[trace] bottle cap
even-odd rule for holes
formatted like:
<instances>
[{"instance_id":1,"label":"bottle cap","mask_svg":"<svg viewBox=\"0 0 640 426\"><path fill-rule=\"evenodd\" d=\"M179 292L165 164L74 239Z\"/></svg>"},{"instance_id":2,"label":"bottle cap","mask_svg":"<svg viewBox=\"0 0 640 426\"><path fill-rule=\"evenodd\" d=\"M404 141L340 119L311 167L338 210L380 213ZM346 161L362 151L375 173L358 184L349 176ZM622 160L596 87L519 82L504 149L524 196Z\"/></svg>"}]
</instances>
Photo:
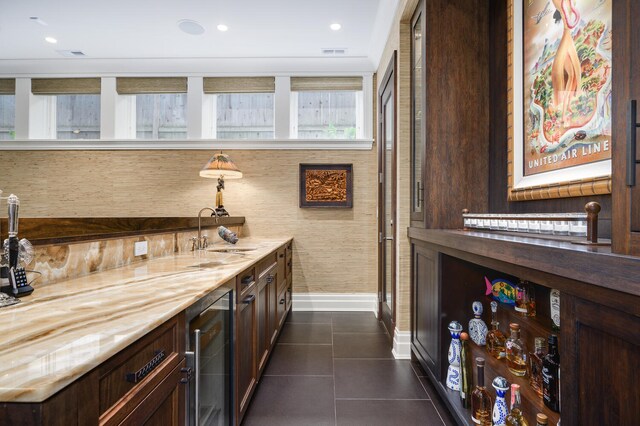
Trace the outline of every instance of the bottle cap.
<instances>
[{"instance_id":1,"label":"bottle cap","mask_svg":"<svg viewBox=\"0 0 640 426\"><path fill-rule=\"evenodd\" d=\"M463 331L460 335L460 339L463 340L469 340L469 336L468 333L464 332Z\"/></svg>"},{"instance_id":2,"label":"bottle cap","mask_svg":"<svg viewBox=\"0 0 640 426\"><path fill-rule=\"evenodd\" d=\"M516 323L510 323L509 327L513 330L518 331L520 330L520 325Z\"/></svg>"},{"instance_id":3,"label":"bottle cap","mask_svg":"<svg viewBox=\"0 0 640 426\"><path fill-rule=\"evenodd\" d=\"M520 388L520 385L516 384L511 384L511 391L512 393L519 392Z\"/></svg>"},{"instance_id":4,"label":"bottle cap","mask_svg":"<svg viewBox=\"0 0 640 426\"><path fill-rule=\"evenodd\" d=\"M476 362L477 366L482 367L484 367L485 363L485 359L481 357L477 357L476 360Z\"/></svg>"},{"instance_id":5,"label":"bottle cap","mask_svg":"<svg viewBox=\"0 0 640 426\"><path fill-rule=\"evenodd\" d=\"M552 334L551 334L548 339L549 346L550 345L558 346L557 345L558 341L558 337L556 335Z\"/></svg>"},{"instance_id":6,"label":"bottle cap","mask_svg":"<svg viewBox=\"0 0 640 426\"><path fill-rule=\"evenodd\" d=\"M496 301L493 301L490 303L491 311L495 313L496 311L497 313L497 309L498 305Z\"/></svg>"},{"instance_id":7,"label":"bottle cap","mask_svg":"<svg viewBox=\"0 0 640 426\"><path fill-rule=\"evenodd\" d=\"M545 414L541 413L539 413L536 415L536 419L539 424L546 425L548 422L548 418Z\"/></svg>"}]
</instances>

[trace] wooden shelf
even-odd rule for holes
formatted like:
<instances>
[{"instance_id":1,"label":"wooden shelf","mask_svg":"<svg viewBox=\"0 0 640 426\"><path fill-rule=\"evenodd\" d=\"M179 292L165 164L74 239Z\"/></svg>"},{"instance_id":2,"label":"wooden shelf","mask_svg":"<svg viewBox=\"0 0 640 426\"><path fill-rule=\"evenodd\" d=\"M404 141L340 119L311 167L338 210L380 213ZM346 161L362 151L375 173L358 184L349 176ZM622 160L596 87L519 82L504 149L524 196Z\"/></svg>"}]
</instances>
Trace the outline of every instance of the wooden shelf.
<instances>
[{"instance_id":1,"label":"wooden shelf","mask_svg":"<svg viewBox=\"0 0 640 426\"><path fill-rule=\"evenodd\" d=\"M485 385L495 402L495 390L491 385L492 380L497 376L501 376L507 379L510 384L516 384L520 385L523 412L529 424L535 424L536 413L542 412L548 416L550 426L555 426L560 418L560 414L552 411L544 405L542 398L538 396L534 389L530 386L528 377L520 377L516 376L509 371L505 360L499 360L494 358L487 352L485 347L481 347L471 342L470 347L474 368L475 366L475 357L481 357L485 359ZM510 406L510 391L507 395L507 405ZM474 386L477 382L477 376L474 370Z\"/></svg>"}]
</instances>

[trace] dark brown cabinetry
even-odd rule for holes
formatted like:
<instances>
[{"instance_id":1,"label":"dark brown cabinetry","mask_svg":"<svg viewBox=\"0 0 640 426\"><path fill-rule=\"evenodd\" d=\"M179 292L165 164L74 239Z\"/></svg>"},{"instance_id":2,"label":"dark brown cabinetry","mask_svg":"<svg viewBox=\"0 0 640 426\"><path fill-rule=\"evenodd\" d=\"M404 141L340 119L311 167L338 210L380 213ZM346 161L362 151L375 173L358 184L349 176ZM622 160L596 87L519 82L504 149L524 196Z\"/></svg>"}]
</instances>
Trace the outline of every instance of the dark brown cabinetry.
<instances>
[{"instance_id":1,"label":"dark brown cabinetry","mask_svg":"<svg viewBox=\"0 0 640 426\"><path fill-rule=\"evenodd\" d=\"M427 367L436 377L440 377L438 346L440 331L439 305L440 301L437 274L437 252L430 249L424 244L418 242L412 245L413 261L412 281L413 285L411 298L412 302L412 322L411 345L414 352Z\"/></svg>"},{"instance_id":2,"label":"dark brown cabinetry","mask_svg":"<svg viewBox=\"0 0 640 426\"><path fill-rule=\"evenodd\" d=\"M257 319L258 339L257 347L258 353L258 375L260 376L266 364L272 343L275 339L276 328L275 297L277 282L277 270L275 262L271 267L262 273L257 283L258 299L258 315Z\"/></svg>"},{"instance_id":3,"label":"dark brown cabinetry","mask_svg":"<svg viewBox=\"0 0 640 426\"><path fill-rule=\"evenodd\" d=\"M502 332L507 334L508 324L514 322L521 324L521 336L531 351L535 337L548 337L553 331L550 315L550 290L560 290L560 318L559 349L561 360L561 414L550 411L529 385L528 378L517 378L507 370L505 362L489 357L485 348L471 344L472 357L483 356L487 361L485 368L485 382L489 383L496 375L503 375L509 382L520 384L523 411L530 424L534 423L536 412L544 412L554 426L560 418L563 425L617 425L637 423L637 409L640 405L640 344L640 259L612 255L608 248L594 250L559 241L476 232L433 230L410 228L408 236L412 239L414 258L412 326L412 353L425 369L441 395L460 424L471 425L470 413L460 405L458 394L446 388L447 354L450 339L447 327L450 321L457 320L467 329L472 315L471 305L476 299L484 303L484 322L490 325L489 301L485 295L484 276L490 279L503 278L517 282L518 278L530 281L535 289L537 312L536 317L521 317L510 307L499 304L498 319ZM434 338L432 333L439 333L440 338Z\"/></svg>"},{"instance_id":4,"label":"dark brown cabinetry","mask_svg":"<svg viewBox=\"0 0 640 426\"><path fill-rule=\"evenodd\" d=\"M612 238L614 252L627 254L640 255L640 168L638 162L640 154L637 144L639 129L635 126L640 120L639 116L631 117L631 101L640 102L640 3L636 0L617 0L612 2L613 10L613 27L616 35L613 39L612 100L612 195L613 199Z\"/></svg>"},{"instance_id":5,"label":"dark brown cabinetry","mask_svg":"<svg viewBox=\"0 0 640 426\"><path fill-rule=\"evenodd\" d=\"M455 228L461 226L460 211L465 208L474 211L486 211L488 205L489 145L489 66L488 19L490 2L479 0L431 0L419 2L411 23L411 113L411 190L411 226L430 228Z\"/></svg>"},{"instance_id":6,"label":"dark brown cabinetry","mask_svg":"<svg viewBox=\"0 0 640 426\"><path fill-rule=\"evenodd\" d=\"M181 314L168 321L117 354L43 403L0 403L0 425L124 425L141 425L148 424L179 425L184 423L184 408L185 386L180 382L185 376L183 369L185 364L184 355L184 316Z\"/></svg>"},{"instance_id":7,"label":"dark brown cabinetry","mask_svg":"<svg viewBox=\"0 0 640 426\"><path fill-rule=\"evenodd\" d=\"M246 292L242 299L239 301L236 312L236 363L235 367L236 377L237 414L236 418L239 420L243 417L257 382L258 365L257 360L257 305L255 283L252 289Z\"/></svg>"}]
</instances>

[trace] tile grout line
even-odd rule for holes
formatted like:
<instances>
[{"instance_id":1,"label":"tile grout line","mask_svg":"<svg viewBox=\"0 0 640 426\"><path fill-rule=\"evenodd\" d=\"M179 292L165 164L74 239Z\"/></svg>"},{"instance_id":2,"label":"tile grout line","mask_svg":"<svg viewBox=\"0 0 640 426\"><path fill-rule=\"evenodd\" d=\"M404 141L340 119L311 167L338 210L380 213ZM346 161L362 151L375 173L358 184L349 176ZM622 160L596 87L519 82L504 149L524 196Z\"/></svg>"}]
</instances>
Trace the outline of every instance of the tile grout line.
<instances>
[{"instance_id":1,"label":"tile grout line","mask_svg":"<svg viewBox=\"0 0 640 426\"><path fill-rule=\"evenodd\" d=\"M334 422L335 426L337 426L337 407L336 388L335 365L335 353L334 344L333 321L333 311L331 314L331 331L332 353L332 363L333 381L333 385L334 407Z\"/></svg>"},{"instance_id":2,"label":"tile grout line","mask_svg":"<svg viewBox=\"0 0 640 426\"><path fill-rule=\"evenodd\" d=\"M440 412L440 411L433 401L433 400L430 394L427 390L425 386L415 370L414 370L412 365L412 369L417 378L425 392L429 398L430 403L431 402L434 409L438 415L442 423L442 424L446 426L446 424ZM423 376L426 380L430 380L430 378Z\"/></svg>"}]
</instances>

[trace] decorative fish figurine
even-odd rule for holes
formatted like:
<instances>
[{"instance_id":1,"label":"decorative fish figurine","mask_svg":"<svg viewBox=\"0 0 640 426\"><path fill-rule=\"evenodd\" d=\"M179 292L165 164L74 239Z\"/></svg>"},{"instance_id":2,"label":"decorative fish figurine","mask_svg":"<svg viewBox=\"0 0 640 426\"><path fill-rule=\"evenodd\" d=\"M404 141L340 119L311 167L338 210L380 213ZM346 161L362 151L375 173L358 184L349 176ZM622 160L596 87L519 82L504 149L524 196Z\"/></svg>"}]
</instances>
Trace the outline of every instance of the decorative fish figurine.
<instances>
[{"instance_id":1,"label":"decorative fish figurine","mask_svg":"<svg viewBox=\"0 0 640 426\"><path fill-rule=\"evenodd\" d=\"M486 295L491 295L493 299L501 303L507 304L515 307L515 303L517 292L516 287L512 283L505 279L499 278L491 281L486 277L484 277L486 285Z\"/></svg>"}]
</instances>

